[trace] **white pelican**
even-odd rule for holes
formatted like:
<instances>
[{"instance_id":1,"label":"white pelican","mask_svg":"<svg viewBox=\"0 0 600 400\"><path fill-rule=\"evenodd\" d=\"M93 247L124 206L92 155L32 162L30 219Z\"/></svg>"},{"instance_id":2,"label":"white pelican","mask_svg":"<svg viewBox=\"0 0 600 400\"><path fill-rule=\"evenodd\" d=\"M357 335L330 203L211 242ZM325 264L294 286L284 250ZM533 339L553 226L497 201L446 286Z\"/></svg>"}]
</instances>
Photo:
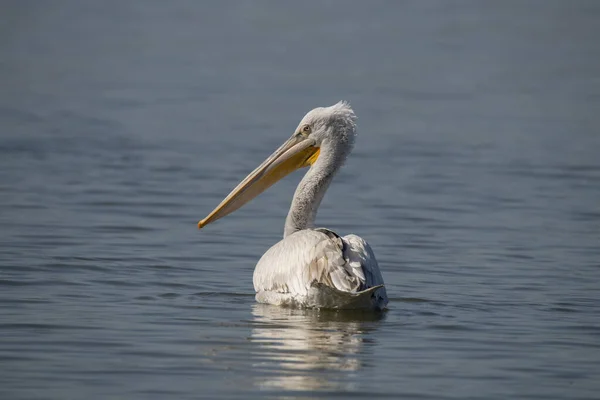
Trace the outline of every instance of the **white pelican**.
<instances>
[{"instance_id":1,"label":"white pelican","mask_svg":"<svg viewBox=\"0 0 600 400\"><path fill-rule=\"evenodd\" d=\"M313 109L304 116L292 137L288 140L242 181L207 217L198 223L199 229L235 211L291 172L302 167L311 166L297 187L286 219L283 239L268 250L259 261L254 270L253 281L257 302L279 305L316 308L363 308L384 309L388 301L383 279L371 247L361 238L355 235L341 237L327 228L315 228L314 221L321 201L334 176L352 150L356 134L355 114L347 102L340 102L332 106Z\"/></svg>"}]
</instances>

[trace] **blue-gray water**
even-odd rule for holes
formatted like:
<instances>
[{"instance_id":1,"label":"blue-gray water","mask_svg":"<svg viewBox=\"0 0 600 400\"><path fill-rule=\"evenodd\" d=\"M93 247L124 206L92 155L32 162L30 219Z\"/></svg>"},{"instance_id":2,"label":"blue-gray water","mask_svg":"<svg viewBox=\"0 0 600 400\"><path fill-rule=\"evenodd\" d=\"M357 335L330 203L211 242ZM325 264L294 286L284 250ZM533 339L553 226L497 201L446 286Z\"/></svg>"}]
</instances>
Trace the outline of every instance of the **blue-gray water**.
<instances>
[{"instance_id":1,"label":"blue-gray water","mask_svg":"<svg viewBox=\"0 0 600 400\"><path fill-rule=\"evenodd\" d=\"M222 2L82 1L3 2L0 22L0 399L395 398L441 399L594 399L600 388L600 5L594 1ZM385 316L279 309L254 303L251 278L256 260L281 237L283 222L299 173L288 178L239 211L199 232L195 226L231 188L290 135L306 110L344 99L351 102L359 117L359 136L355 150L323 201L318 222L341 233L358 233L372 244L392 298Z\"/></svg>"}]
</instances>

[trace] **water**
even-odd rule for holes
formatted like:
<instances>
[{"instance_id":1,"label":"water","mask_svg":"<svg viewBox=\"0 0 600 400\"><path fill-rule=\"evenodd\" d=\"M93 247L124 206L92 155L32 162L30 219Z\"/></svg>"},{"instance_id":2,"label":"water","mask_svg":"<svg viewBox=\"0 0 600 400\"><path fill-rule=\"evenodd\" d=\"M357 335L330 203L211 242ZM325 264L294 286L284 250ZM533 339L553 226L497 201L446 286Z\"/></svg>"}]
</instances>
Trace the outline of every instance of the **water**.
<instances>
[{"instance_id":1,"label":"water","mask_svg":"<svg viewBox=\"0 0 600 400\"><path fill-rule=\"evenodd\" d=\"M593 399L600 388L600 46L600 5L596 2L531 1L325 2L73 2L4 2L0 32L0 399L394 398L447 399ZM243 209L199 232L196 225L230 189L289 135L308 109L349 99L360 118L357 148L325 197L318 222L341 233L357 233L370 242L379 260L391 299L386 315L289 310L255 304L251 279L255 262L281 236L285 214L300 173L289 177Z\"/></svg>"}]
</instances>

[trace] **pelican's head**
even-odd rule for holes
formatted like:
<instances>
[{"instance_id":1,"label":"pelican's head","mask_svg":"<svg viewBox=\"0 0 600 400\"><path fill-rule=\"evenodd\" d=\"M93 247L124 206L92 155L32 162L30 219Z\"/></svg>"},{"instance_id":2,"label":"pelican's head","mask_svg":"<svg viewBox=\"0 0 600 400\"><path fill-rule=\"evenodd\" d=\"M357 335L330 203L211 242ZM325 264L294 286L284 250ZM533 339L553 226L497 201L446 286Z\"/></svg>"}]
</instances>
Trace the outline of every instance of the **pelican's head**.
<instances>
[{"instance_id":1,"label":"pelican's head","mask_svg":"<svg viewBox=\"0 0 600 400\"><path fill-rule=\"evenodd\" d=\"M314 141L319 148L324 142L330 144L340 150L350 151L353 145L356 132L356 117L352 109L348 103L342 101L332 106L316 108L308 112L303 118L295 131L295 135L305 135Z\"/></svg>"},{"instance_id":2,"label":"pelican's head","mask_svg":"<svg viewBox=\"0 0 600 400\"><path fill-rule=\"evenodd\" d=\"M325 158L334 158L340 164L350 152L353 146L356 133L355 115L349 104L342 101L332 106L315 108L306 114L291 137L260 165L253 171L206 217L197 224L199 229L233 212L260 194L276 182L297 169L313 165L317 160ZM321 149L328 149L322 153Z\"/></svg>"}]
</instances>

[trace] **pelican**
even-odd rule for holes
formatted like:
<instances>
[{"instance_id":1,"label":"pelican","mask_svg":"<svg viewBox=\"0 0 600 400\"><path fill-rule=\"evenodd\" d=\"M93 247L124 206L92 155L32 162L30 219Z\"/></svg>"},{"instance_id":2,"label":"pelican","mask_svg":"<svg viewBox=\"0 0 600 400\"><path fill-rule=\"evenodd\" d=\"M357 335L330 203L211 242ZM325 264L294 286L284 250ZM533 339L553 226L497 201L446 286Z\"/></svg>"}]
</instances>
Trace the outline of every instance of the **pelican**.
<instances>
[{"instance_id":1,"label":"pelican","mask_svg":"<svg viewBox=\"0 0 600 400\"><path fill-rule=\"evenodd\" d=\"M243 180L232 191L210 214L197 224L200 229L238 209L294 170L311 166L296 189L285 223L283 239L273 246L261 257L254 270L253 282L257 302L286 306L311 308L355 309L359 308L384 309L388 301L383 279L371 247L365 240L353 234L342 237L327 228L315 228L314 223L318 208L333 178L351 152L356 136L356 116L349 104L342 101L332 106L315 108L306 114L291 137Z\"/></svg>"}]
</instances>

